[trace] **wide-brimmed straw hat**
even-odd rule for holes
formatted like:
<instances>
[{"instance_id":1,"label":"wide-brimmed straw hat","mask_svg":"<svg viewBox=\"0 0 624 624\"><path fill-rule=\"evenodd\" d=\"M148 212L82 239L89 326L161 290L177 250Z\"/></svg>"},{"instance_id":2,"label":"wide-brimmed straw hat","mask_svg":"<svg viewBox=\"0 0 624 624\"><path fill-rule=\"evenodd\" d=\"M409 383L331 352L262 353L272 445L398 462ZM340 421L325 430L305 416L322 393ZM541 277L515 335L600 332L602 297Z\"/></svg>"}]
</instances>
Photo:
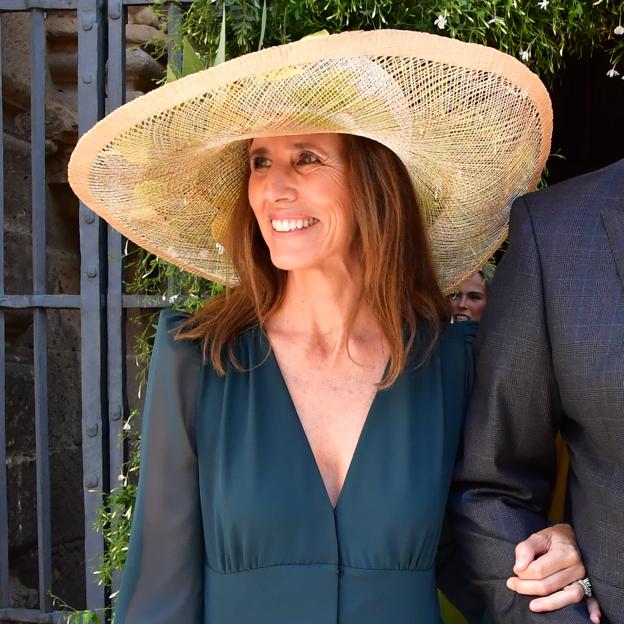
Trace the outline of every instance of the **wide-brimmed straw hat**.
<instances>
[{"instance_id":1,"label":"wide-brimmed straw hat","mask_svg":"<svg viewBox=\"0 0 624 624\"><path fill-rule=\"evenodd\" d=\"M549 152L552 127L551 101L543 84L523 63L495 49L417 32L382 30L315 37L245 55L161 87L115 110L81 138L68 165L70 185L81 200L129 239L186 270L223 283L236 284L236 276L223 247L223 235L244 184L248 164L247 149L252 137L332 132L359 135L380 142L398 155L409 171L427 225L440 285L447 291L481 266L506 237L509 209L514 198L535 188Z\"/></svg>"}]
</instances>

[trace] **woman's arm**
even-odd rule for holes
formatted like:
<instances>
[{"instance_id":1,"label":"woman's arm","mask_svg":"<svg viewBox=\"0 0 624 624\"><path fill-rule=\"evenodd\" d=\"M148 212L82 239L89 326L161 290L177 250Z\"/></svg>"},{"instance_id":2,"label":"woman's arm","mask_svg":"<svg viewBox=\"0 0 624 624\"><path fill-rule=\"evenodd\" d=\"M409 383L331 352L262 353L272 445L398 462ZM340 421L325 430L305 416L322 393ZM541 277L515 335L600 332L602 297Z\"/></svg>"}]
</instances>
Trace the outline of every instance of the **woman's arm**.
<instances>
[{"instance_id":1,"label":"woman's arm","mask_svg":"<svg viewBox=\"0 0 624 624\"><path fill-rule=\"evenodd\" d=\"M204 548L199 497L197 460L195 446L195 420L201 368L201 355L194 345L187 342L175 342L170 333L183 318L179 313L163 312L160 318L150 369L142 427L140 475L130 543L114 620L116 624L196 624L202 621L203 601L203 570Z\"/></svg>"}]
</instances>

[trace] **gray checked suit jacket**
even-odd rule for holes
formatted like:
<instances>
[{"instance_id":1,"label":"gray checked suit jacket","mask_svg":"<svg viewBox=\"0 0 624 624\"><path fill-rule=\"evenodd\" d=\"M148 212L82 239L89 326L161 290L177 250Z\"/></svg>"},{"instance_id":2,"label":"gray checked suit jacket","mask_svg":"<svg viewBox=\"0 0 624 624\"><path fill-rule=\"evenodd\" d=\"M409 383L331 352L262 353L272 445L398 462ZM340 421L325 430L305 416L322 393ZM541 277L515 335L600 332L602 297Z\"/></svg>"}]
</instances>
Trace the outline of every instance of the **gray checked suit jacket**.
<instances>
[{"instance_id":1,"label":"gray checked suit jacket","mask_svg":"<svg viewBox=\"0 0 624 624\"><path fill-rule=\"evenodd\" d=\"M608 167L518 199L512 207L509 250L498 268L477 341L477 368L475 388L465 427L465 434L450 504L457 538L475 582L482 589L495 621L507 624L534 622L570 624L589 621L584 604L546 615L528 612L529 598L518 596L506 588L505 581L512 573L515 543L544 526L555 477L555 436L560 429L570 450L569 498L570 514L588 573L603 610L603 624L624 624L624 159Z\"/></svg>"}]
</instances>

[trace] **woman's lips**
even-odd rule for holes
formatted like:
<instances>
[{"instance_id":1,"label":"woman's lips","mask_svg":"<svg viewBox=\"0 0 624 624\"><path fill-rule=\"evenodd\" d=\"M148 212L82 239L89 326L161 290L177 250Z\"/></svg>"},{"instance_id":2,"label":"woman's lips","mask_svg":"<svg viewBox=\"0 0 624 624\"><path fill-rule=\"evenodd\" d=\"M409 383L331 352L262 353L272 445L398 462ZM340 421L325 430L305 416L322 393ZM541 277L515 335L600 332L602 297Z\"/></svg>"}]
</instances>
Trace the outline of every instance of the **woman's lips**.
<instances>
[{"instance_id":1,"label":"woman's lips","mask_svg":"<svg viewBox=\"0 0 624 624\"><path fill-rule=\"evenodd\" d=\"M460 322L464 321L471 320L470 317L464 314L455 314L453 317L454 321L456 322Z\"/></svg>"},{"instance_id":2,"label":"woman's lips","mask_svg":"<svg viewBox=\"0 0 624 624\"><path fill-rule=\"evenodd\" d=\"M310 228L320 221L314 217L306 217L304 218L282 219L272 219L271 222L272 229L277 232L286 233Z\"/></svg>"}]
</instances>

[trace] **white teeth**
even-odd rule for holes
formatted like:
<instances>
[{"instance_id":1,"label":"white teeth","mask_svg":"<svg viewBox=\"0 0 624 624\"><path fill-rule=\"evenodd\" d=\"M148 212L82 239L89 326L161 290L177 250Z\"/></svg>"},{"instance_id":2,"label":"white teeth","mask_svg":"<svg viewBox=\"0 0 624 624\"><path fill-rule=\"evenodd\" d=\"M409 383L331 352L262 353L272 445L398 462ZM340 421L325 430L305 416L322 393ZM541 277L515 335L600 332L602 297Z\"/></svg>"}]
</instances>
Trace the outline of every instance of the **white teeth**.
<instances>
[{"instance_id":1,"label":"white teeth","mask_svg":"<svg viewBox=\"0 0 624 624\"><path fill-rule=\"evenodd\" d=\"M303 219L279 220L275 219L270 222L274 230L280 232L289 232L295 230L304 229L317 223L319 219L313 218Z\"/></svg>"}]
</instances>

